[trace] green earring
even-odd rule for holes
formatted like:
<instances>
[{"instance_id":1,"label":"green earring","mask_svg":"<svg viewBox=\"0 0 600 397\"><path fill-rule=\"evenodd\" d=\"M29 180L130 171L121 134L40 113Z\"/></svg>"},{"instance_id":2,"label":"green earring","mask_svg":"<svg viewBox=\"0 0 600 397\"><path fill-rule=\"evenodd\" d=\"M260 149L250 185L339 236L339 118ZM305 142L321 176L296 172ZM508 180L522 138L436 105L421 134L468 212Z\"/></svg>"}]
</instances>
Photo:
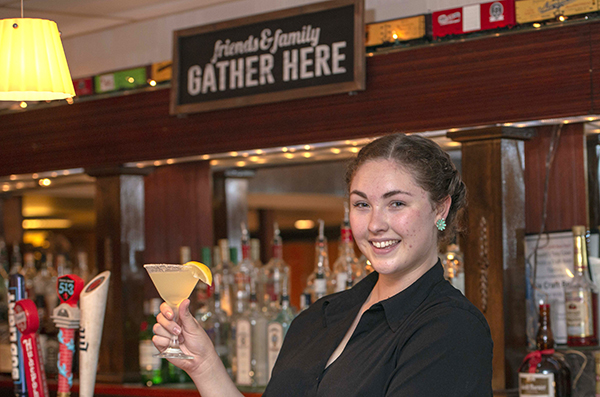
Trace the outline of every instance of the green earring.
<instances>
[{"instance_id":1,"label":"green earring","mask_svg":"<svg viewBox=\"0 0 600 397\"><path fill-rule=\"evenodd\" d=\"M444 231L446 227L445 219L443 218L440 219L436 221L436 226L439 231Z\"/></svg>"}]
</instances>

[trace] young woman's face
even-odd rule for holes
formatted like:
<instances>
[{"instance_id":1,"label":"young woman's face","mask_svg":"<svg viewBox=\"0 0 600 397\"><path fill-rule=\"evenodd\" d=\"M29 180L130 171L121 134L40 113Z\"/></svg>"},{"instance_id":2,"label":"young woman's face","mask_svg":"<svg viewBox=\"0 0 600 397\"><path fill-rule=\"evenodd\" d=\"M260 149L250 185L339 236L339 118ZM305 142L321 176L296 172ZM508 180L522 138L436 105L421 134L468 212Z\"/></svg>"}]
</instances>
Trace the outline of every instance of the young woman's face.
<instances>
[{"instance_id":1,"label":"young woman's face","mask_svg":"<svg viewBox=\"0 0 600 397\"><path fill-rule=\"evenodd\" d=\"M392 160L371 160L361 165L355 174L350 187L350 219L353 235L360 249L370 261L374 269L381 274L400 279L410 274L419 276L428 270L437 260L437 230L434 223L444 215L436 210L427 192L417 185L412 175Z\"/></svg>"}]
</instances>

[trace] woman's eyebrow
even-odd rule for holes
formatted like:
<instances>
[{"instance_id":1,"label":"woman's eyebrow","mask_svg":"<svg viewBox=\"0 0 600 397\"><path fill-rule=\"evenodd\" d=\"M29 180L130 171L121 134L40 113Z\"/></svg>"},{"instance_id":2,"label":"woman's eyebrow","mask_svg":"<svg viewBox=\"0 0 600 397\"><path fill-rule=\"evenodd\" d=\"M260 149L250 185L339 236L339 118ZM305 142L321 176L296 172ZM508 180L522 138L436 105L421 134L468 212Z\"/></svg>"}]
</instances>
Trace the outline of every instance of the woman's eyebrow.
<instances>
[{"instance_id":1,"label":"woman's eyebrow","mask_svg":"<svg viewBox=\"0 0 600 397\"><path fill-rule=\"evenodd\" d=\"M411 196L413 195L409 192L404 191L400 190L394 190L384 193L382 196L383 199L388 198L394 196L398 194L409 195L407 196Z\"/></svg>"}]
</instances>

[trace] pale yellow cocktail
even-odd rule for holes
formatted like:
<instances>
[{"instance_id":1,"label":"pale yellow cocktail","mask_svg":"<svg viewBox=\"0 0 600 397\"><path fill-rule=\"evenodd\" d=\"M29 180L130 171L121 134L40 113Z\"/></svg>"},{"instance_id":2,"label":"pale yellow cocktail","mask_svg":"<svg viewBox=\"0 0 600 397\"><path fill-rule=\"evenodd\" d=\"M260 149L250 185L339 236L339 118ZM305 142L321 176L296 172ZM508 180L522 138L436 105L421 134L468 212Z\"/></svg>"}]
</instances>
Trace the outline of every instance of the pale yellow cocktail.
<instances>
[{"instance_id":1,"label":"pale yellow cocktail","mask_svg":"<svg viewBox=\"0 0 600 397\"><path fill-rule=\"evenodd\" d=\"M170 264L148 264L143 266L147 271L161 297L170 306L173 311L174 316L173 321L177 322L179 308L179 304L191 294L199 279L198 275L193 266ZM186 354L180 349L178 337L173 335L170 341L169 347L157 356L165 359L166 358L193 359L193 356Z\"/></svg>"},{"instance_id":2,"label":"pale yellow cocktail","mask_svg":"<svg viewBox=\"0 0 600 397\"><path fill-rule=\"evenodd\" d=\"M182 270L155 272L149 274L156 288L163 300L173 307L177 307L184 299L188 298L199 280L193 276L192 269L177 265L169 265L172 266L177 266L183 268Z\"/></svg>"}]
</instances>

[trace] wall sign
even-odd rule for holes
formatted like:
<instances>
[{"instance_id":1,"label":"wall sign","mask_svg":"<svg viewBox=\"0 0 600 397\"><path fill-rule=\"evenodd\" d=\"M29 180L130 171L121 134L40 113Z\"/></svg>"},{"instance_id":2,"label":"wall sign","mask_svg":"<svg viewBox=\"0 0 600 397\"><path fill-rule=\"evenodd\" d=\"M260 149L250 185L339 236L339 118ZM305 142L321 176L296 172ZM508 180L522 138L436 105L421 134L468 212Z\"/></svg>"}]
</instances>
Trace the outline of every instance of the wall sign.
<instances>
[{"instance_id":1,"label":"wall sign","mask_svg":"<svg viewBox=\"0 0 600 397\"><path fill-rule=\"evenodd\" d=\"M173 55L173 83L171 95L171 114L200 112L361 90L365 90L364 0L334 0L210 25L181 30L174 32Z\"/></svg>"}]
</instances>

